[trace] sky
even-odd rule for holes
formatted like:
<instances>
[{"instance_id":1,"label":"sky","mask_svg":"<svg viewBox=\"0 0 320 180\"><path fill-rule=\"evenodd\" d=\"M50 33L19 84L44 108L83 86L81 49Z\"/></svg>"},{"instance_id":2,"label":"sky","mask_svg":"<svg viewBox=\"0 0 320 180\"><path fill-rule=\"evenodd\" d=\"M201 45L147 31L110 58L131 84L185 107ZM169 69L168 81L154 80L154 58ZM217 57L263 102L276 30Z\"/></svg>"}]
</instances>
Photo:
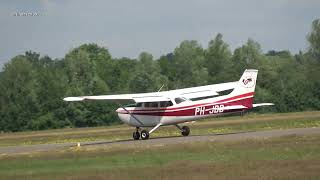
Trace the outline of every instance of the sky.
<instances>
[{"instance_id":1,"label":"sky","mask_svg":"<svg viewBox=\"0 0 320 180\"><path fill-rule=\"evenodd\" d=\"M197 40L205 49L210 40L219 33L223 34L223 38L230 46L231 50L241 46L250 38L260 43L264 52L271 50L289 50L294 53L306 50L308 46L306 37L311 28L312 21L320 17L320 0L314 0L179 0L85 0L32 0L28 1L14 0L1 0L0 5L0 66L9 61L12 57L30 50L40 53L42 56L47 55L53 58L61 58L72 49L84 43L94 43L107 48L113 57L123 57L136 58L143 51L149 52L156 58L171 52L184 40ZM34 13L31 15L24 15L20 13Z\"/></svg>"}]
</instances>

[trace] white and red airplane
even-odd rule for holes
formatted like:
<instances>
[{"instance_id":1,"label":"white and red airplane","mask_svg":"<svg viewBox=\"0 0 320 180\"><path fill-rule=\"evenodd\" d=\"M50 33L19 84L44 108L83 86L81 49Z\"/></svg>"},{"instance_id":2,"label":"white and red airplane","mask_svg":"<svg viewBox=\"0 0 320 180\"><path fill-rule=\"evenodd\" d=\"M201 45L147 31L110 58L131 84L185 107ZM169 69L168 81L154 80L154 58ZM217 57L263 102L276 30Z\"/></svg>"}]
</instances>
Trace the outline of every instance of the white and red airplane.
<instances>
[{"instance_id":1,"label":"white and red airplane","mask_svg":"<svg viewBox=\"0 0 320 180\"><path fill-rule=\"evenodd\" d=\"M159 92L130 94L108 95L91 96L69 97L64 98L64 101L104 100L117 101L115 102L126 101L133 101L136 103L134 104L126 106L122 106L116 110L121 121L131 126L136 127L136 131L133 132L133 140L143 139L144 140L149 138L149 135L161 126L170 125L175 125L181 132L182 136L189 136L190 130L188 126L180 127L178 124L208 117L228 114L236 112L241 112L260 106L264 106L275 105L270 103L253 104L254 94L258 70L250 69L246 69L239 81L203 86L165 91ZM233 90L229 94L219 96L219 92L225 91L227 90ZM144 130L139 133L140 127L153 127L150 131ZM202 100L191 100L196 98Z\"/></svg>"}]
</instances>

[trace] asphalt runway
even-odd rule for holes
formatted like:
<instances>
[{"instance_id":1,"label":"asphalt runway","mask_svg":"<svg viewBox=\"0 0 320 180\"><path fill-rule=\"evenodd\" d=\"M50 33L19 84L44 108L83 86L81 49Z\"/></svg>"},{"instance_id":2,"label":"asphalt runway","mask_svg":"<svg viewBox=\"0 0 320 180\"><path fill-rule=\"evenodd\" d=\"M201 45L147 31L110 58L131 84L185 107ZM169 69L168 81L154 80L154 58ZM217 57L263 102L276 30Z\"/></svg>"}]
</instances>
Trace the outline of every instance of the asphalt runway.
<instances>
[{"instance_id":1,"label":"asphalt runway","mask_svg":"<svg viewBox=\"0 0 320 180\"><path fill-rule=\"evenodd\" d=\"M190 135L186 137L178 136L174 136L155 138L151 138L147 140L137 140L135 141L131 139L126 140L112 141L102 141L82 142L81 147L89 148L104 147L110 147L115 146L119 147L124 146L124 147L131 146L158 146L171 144L184 143L189 143L211 141L209 142L230 141L236 141L250 139L260 139L293 135L303 136L304 135L311 135L320 134L320 128L318 127L316 128L301 128L278 130L257 131L245 132L238 132L219 134L195 135ZM28 145L14 146L4 147L0 147L0 155L26 154L35 152L56 151L78 146L77 143L62 143L60 144L50 144Z\"/></svg>"}]
</instances>

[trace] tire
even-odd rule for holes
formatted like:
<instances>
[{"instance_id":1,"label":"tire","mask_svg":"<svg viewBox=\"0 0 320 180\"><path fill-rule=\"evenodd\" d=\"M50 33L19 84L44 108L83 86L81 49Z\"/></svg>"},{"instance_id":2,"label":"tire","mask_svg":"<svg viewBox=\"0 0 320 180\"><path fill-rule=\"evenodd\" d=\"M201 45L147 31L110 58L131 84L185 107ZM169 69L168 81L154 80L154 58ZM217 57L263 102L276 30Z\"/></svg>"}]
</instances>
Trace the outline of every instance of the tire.
<instances>
[{"instance_id":1,"label":"tire","mask_svg":"<svg viewBox=\"0 0 320 180\"><path fill-rule=\"evenodd\" d=\"M145 130L142 130L141 133L141 139L144 140L148 139L149 137L149 132Z\"/></svg>"},{"instance_id":2,"label":"tire","mask_svg":"<svg viewBox=\"0 0 320 180\"><path fill-rule=\"evenodd\" d=\"M139 140L140 138L140 133L138 131L134 131L136 132L133 132L133 139L135 140Z\"/></svg>"},{"instance_id":3,"label":"tire","mask_svg":"<svg viewBox=\"0 0 320 180\"><path fill-rule=\"evenodd\" d=\"M188 136L190 133L190 128L188 126L184 126L183 125L181 134L184 136Z\"/></svg>"}]
</instances>

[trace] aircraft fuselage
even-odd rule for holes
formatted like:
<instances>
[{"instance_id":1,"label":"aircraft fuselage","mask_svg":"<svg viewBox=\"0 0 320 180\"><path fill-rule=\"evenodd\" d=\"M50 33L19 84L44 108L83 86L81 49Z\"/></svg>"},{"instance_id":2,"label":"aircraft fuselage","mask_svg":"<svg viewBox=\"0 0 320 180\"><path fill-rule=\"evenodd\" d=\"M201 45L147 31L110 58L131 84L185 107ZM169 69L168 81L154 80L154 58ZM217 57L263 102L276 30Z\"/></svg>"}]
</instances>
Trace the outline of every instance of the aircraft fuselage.
<instances>
[{"instance_id":1,"label":"aircraft fuselage","mask_svg":"<svg viewBox=\"0 0 320 180\"><path fill-rule=\"evenodd\" d=\"M177 124L190 121L194 121L200 119L213 116L219 116L251 109L252 105L253 98L254 92L233 96L227 95L203 100L193 101L187 101L177 104L172 100L174 104L171 106L163 108L159 107L148 108L144 107L127 107L125 111L123 108L118 108L116 111L118 114L120 120L129 125L137 127L152 127L160 123L163 125L168 125ZM231 106L240 106L236 109L227 109Z\"/></svg>"}]
</instances>

